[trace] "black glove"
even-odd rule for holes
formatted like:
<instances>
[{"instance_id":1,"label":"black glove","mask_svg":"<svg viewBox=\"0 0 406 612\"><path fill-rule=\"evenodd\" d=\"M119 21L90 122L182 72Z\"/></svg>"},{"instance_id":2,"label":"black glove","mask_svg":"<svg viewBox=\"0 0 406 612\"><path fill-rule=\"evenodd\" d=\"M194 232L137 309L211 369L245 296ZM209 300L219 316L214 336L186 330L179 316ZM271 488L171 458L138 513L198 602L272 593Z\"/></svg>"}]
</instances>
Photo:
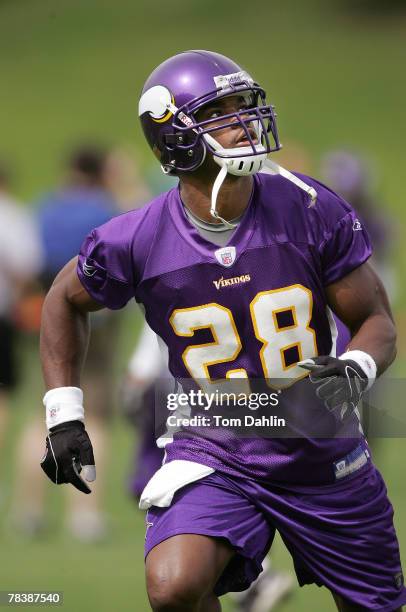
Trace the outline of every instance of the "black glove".
<instances>
[{"instance_id":1,"label":"black glove","mask_svg":"<svg viewBox=\"0 0 406 612\"><path fill-rule=\"evenodd\" d=\"M317 387L316 392L317 396L322 400L329 411L338 414L339 418L343 419L354 411L360 401L363 393L368 385L368 378L365 372L356 361L350 359L346 360L327 356L322 356L304 360L298 363L299 366L310 371L310 379Z\"/></svg>"},{"instance_id":2,"label":"black glove","mask_svg":"<svg viewBox=\"0 0 406 612\"><path fill-rule=\"evenodd\" d=\"M95 464L92 445L83 423L79 421L68 421L51 428L46 439L46 450L43 458L41 461L41 467L49 478L56 484L70 483L83 493L90 494L91 490L80 475L82 469L86 480L90 482L95 480L96 476Z\"/></svg>"}]
</instances>

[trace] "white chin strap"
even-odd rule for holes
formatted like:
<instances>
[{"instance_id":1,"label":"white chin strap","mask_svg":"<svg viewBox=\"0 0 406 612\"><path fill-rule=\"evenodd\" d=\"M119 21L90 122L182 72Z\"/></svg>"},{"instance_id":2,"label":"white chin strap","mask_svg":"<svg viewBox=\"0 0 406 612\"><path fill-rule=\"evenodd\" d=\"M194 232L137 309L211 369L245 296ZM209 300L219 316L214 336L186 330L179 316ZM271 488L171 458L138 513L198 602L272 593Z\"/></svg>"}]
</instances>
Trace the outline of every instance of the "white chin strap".
<instances>
[{"instance_id":1,"label":"white chin strap","mask_svg":"<svg viewBox=\"0 0 406 612\"><path fill-rule=\"evenodd\" d=\"M268 158L264 164L264 168L263 172L267 174L275 175L279 175L295 184L299 188L306 192L310 199L309 208L313 206L316 202L317 198L317 193L315 189L300 179L292 173L286 169L277 164Z\"/></svg>"},{"instance_id":2,"label":"white chin strap","mask_svg":"<svg viewBox=\"0 0 406 612\"><path fill-rule=\"evenodd\" d=\"M217 176L212 188L210 213L214 218L219 220L225 225L230 228L235 228L237 224L233 224L221 217L218 213L216 207L218 194L223 183L228 173L237 176L243 176L252 175L262 170L268 174L279 175L289 180L308 194L310 198L310 206L314 205L317 197L317 193L314 188L308 185L289 171L267 158L267 154L263 145L254 145L257 152L256 156L252 154L253 150L251 146L228 149L223 148L210 134L205 134L204 137L214 150L213 160L222 168Z\"/></svg>"}]
</instances>

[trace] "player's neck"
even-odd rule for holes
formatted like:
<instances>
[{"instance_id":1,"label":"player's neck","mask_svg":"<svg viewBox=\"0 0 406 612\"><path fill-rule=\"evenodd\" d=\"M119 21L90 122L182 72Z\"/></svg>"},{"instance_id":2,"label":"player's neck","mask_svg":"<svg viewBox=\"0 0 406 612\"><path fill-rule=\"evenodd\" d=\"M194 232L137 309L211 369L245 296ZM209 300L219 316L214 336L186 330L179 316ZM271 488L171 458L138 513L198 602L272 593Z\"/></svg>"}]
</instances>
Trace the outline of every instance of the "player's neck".
<instances>
[{"instance_id":1,"label":"player's neck","mask_svg":"<svg viewBox=\"0 0 406 612\"><path fill-rule=\"evenodd\" d=\"M247 176L237 177L229 175L223 183L217 198L217 210L220 216L229 221L241 216L248 205L251 196L253 185L253 176ZM196 216L201 219L211 223L215 222L210 213L212 182L203 181L198 177L190 175L183 175L180 182L180 193L183 204Z\"/></svg>"}]
</instances>

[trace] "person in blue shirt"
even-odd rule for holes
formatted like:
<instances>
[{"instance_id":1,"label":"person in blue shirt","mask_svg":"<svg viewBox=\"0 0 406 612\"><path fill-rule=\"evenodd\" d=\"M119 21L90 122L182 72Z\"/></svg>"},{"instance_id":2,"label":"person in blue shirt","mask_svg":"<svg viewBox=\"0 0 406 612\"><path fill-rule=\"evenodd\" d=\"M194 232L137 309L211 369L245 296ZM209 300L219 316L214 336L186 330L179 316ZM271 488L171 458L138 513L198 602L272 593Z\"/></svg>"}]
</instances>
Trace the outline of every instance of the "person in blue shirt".
<instances>
[{"instance_id":1,"label":"person in blue shirt","mask_svg":"<svg viewBox=\"0 0 406 612\"><path fill-rule=\"evenodd\" d=\"M67 158L65 179L61 185L45 195L37 205L37 220L43 249L44 261L41 277L43 289L47 291L61 268L77 253L85 237L91 229L105 223L121 212L111 191L106 187L105 170L109 151L96 146L84 144L75 148ZM95 444L99 462L107 462L108 436L107 424L112 413L113 399L112 368L108 362L113 360L115 340L117 336L118 318L107 311L92 314L93 335L84 372L84 381L87 391L87 405L90 416L90 426L96 439ZM42 444L43 430L38 424L28 422L20 438L18 457L18 473L14 505L16 510L13 514L18 528L29 535L37 535L47 526L44 511L45 483L40 472L30 459ZM106 530L106 521L103 512L103 483L99 481L93 496L84 503L79 493L73 490L69 491L67 519L67 528L75 538L85 541L95 541L104 537Z\"/></svg>"}]
</instances>

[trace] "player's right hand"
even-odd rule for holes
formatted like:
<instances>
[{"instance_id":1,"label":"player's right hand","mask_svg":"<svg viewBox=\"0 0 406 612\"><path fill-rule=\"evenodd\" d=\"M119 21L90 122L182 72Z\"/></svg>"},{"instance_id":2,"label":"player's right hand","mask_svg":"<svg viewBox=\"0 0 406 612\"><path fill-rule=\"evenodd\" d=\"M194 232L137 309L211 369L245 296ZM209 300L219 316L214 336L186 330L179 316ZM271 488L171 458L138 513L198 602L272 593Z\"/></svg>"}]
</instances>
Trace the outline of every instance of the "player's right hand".
<instances>
[{"instance_id":1,"label":"player's right hand","mask_svg":"<svg viewBox=\"0 0 406 612\"><path fill-rule=\"evenodd\" d=\"M53 483L58 484L69 483L85 494L90 494L91 490L85 481L90 482L96 480L96 471L92 445L82 421L68 421L57 425L51 428L46 439L46 450L41 462L41 467ZM85 480L80 475L84 476Z\"/></svg>"}]
</instances>

